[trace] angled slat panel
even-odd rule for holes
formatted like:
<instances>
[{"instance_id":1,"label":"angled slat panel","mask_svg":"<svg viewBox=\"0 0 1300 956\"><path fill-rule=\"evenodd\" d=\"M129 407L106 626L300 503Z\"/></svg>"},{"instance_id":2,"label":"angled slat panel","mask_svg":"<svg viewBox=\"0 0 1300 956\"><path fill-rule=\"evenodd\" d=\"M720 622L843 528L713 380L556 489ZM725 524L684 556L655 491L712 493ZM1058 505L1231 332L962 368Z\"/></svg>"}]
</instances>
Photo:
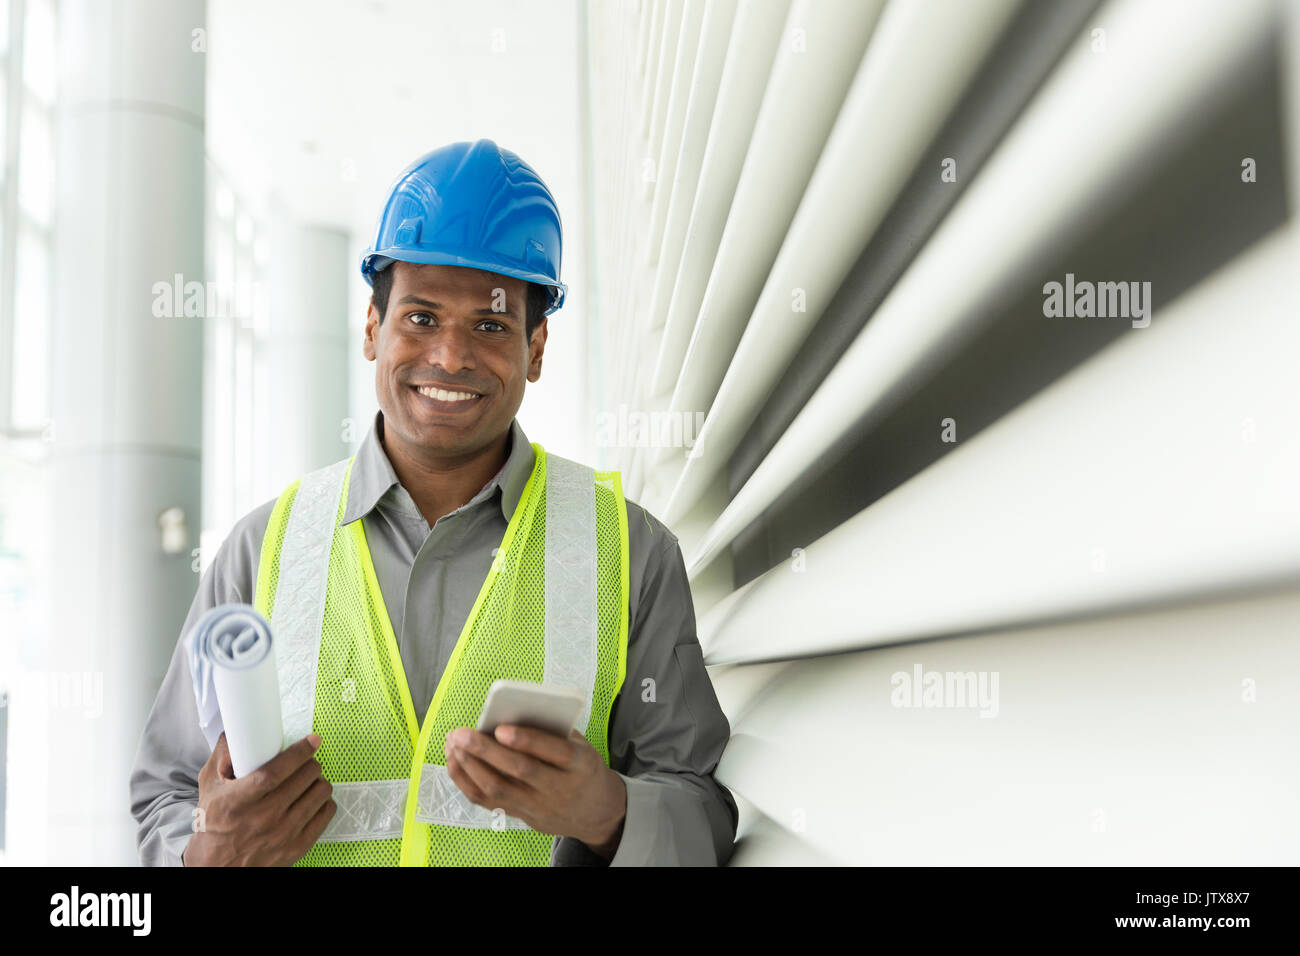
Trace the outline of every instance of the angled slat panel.
<instances>
[{"instance_id":1,"label":"angled slat panel","mask_svg":"<svg viewBox=\"0 0 1300 956\"><path fill-rule=\"evenodd\" d=\"M663 23L669 0L652 0L647 53L641 96L641 124L640 135L644 139L649 133L660 56L662 52L663 30Z\"/></svg>"},{"instance_id":2,"label":"angled slat panel","mask_svg":"<svg viewBox=\"0 0 1300 956\"><path fill-rule=\"evenodd\" d=\"M676 413L708 409L760 291L839 112L875 26L881 4L872 0L800 0L791 11L785 40L778 52L703 300L670 406Z\"/></svg>"},{"instance_id":3,"label":"angled slat panel","mask_svg":"<svg viewBox=\"0 0 1300 956\"><path fill-rule=\"evenodd\" d=\"M915 0L888 6L883 13L771 269L738 344L719 333L705 337L703 324L697 333L702 348L724 360L735 347L715 399L703 378L692 392L683 381L673 407L710 410L701 444L709 449L708 457L690 462L681 480L691 489L695 471L704 470L702 481L731 453L768 392L775 387L805 334L819 317L903 186L923 153L1019 5L1019 0L989 0L976 4L952 4L944 0ZM748 277L732 278L722 271L729 262L720 256L712 281L726 303L741 298L732 291ZM728 320L708 312L708 297L702 322L714 322L720 330ZM935 168L933 181L941 188L940 169ZM765 260L749 255L761 267Z\"/></svg>"},{"instance_id":4,"label":"angled slat panel","mask_svg":"<svg viewBox=\"0 0 1300 956\"><path fill-rule=\"evenodd\" d=\"M790 0L741 0L733 29L687 227L679 269L673 280L664 334L650 387L651 395L670 390L675 386L714 262L769 77L773 57L789 11Z\"/></svg>"},{"instance_id":5,"label":"angled slat panel","mask_svg":"<svg viewBox=\"0 0 1300 956\"><path fill-rule=\"evenodd\" d=\"M704 3L688 3L682 13L677 44L678 52L673 71L666 113L664 134L660 143L655 170L656 182L647 239L644 253L647 265L654 266L658 264L666 211L677 181L677 163L683 147L682 136L700 49L704 38L701 29L705 11ZM711 47L705 47L705 56L716 53Z\"/></svg>"},{"instance_id":6,"label":"angled slat panel","mask_svg":"<svg viewBox=\"0 0 1300 956\"><path fill-rule=\"evenodd\" d=\"M671 525L687 556L700 640L733 735L716 773L742 810L733 864L1271 864L1295 857L1300 834L1288 811L1300 787L1291 767L1300 657L1292 635L1300 603L1300 398L1287 363L1300 346L1291 276L1300 253L1293 209L1278 210L1278 130L1300 143L1296 111L1275 107L1276 56L1286 42L1286 103L1300 102L1300 8L1273 0L1187 1L1176 15L1154 0L1072 4L1045 54L1026 52L1042 10L1022 5L1000 41L1013 4L944 4L951 17L929 22L935 3L894 0L871 26L838 98L800 98L788 59L791 25L840 7L781 0L679 0L682 23L670 29L668 3L587 3L593 35L591 197L597 222L593 354L600 362L597 410L682 411L683 395L701 395L713 428L697 462L678 449L607 449L630 494ZM797 556L761 574L796 532L809 470L835 462L848 436L908 438L898 409L937 407L947 371L978 368L978 356L1020 328L1020 311L1065 260L1095 251L1115 225L1130 228L1105 262L1147 268L1186 255L1180 282L1163 270L1150 328L1124 329L1064 364L1021 344L992 373L1033 381L936 457L881 463L898 477L856 507L807 509L823 519ZM754 398L791 357L848 268L887 227L899 229L902 248L864 316L788 416L761 414ZM898 199L954 128L952 108L1000 90L1008 95L961 154L962 191L922 225ZM895 677L913 670L999 677L997 717L958 707L893 707ZM1188 157L1199 173L1150 194L1150 179L1216 129L1271 178L1225 223L1239 170L1214 180L1215 156ZM799 131L811 107L828 123L806 166L778 154L808 148ZM777 290L807 289L809 313L776 323ZM785 215L756 216L753 179L762 169ZM1198 211L1168 212L1196 186L1215 190ZM1225 121L1236 103L1264 91L1249 124ZM749 463L736 463L738 434L763 432ZM867 170L846 161L854 137L879 160ZM644 157L658 158L653 190L641 188ZM1150 257L1127 255L1140 236L1154 243ZM1016 355L1033 356L1035 368L1014 376ZM1066 351L1080 336L1063 331L1051 340ZM994 50L1016 82L996 83L997 61ZM1083 275L1082 279L1142 280L1142 275ZM1201 241L1220 226L1229 239Z\"/></svg>"},{"instance_id":7,"label":"angled slat panel","mask_svg":"<svg viewBox=\"0 0 1300 956\"><path fill-rule=\"evenodd\" d=\"M815 852L847 865L1286 865L1300 855L1300 820L1293 810L1300 791L1300 765L1293 759L1300 713L1300 642L1289 638L1300 615L1300 591L1293 590L1023 630L898 646L777 665L741 666L714 671L714 682L734 734L719 763L716 777L736 794L752 846L732 859L734 865L800 862ZM951 682L954 692L929 699L947 706L906 706L918 666L923 689L931 673ZM976 689L971 697L956 694L957 686Z\"/></svg>"},{"instance_id":8,"label":"angled slat panel","mask_svg":"<svg viewBox=\"0 0 1300 956\"><path fill-rule=\"evenodd\" d=\"M658 74L654 82L653 102L650 112L650 125L647 135L647 152L642 161L643 167L657 160L661 149L664 125L671 88L678 58L682 52L679 45L683 8L682 0L668 0L662 27L663 31L658 67ZM642 182L645 197L652 195L657 181L657 170L652 170L649 176L643 175Z\"/></svg>"},{"instance_id":9,"label":"angled slat panel","mask_svg":"<svg viewBox=\"0 0 1300 956\"><path fill-rule=\"evenodd\" d=\"M1126 169L1139 162L1194 111L1216 96L1236 64L1263 53L1274 25L1275 5L1263 0L1244 2L1231 13L1207 1L1201 15L1178 19L1175 29L1157 6L1134 0L1116 5L1108 19L1115 46L1106 60L1099 59L1082 39L1016 127L805 408L722 516L695 562L709 560L793 479L792 468L804 469L866 415L881 413L898 395L955 352L978 330L981 305L1035 273L1042 258L1067 237L1082 233L1119 191ZM710 434L707 421L699 443L713 452L688 462L665 513L669 522L688 507L726 457L718 453L739 439L735 433ZM1105 125L1106 132L1082 150L1071 132L1079 126ZM1016 227L991 233L989 224L1005 215L1009 196L1016 196Z\"/></svg>"},{"instance_id":10,"label":"angled slat panel","mask_svg":"<svg viewBox=\"0 0 1300 956\"><path fill-rule=\"evenodd\" d=\"M699 635L710 662L769 660L945 635L1269 583L1300 574L1300 396L1289 371L1300 348L1300 331L1289 290L1300 247L1294 227L1279 231L1117 343L862 512L720 603L700 621Z\"/></svg>"}]
</instances>

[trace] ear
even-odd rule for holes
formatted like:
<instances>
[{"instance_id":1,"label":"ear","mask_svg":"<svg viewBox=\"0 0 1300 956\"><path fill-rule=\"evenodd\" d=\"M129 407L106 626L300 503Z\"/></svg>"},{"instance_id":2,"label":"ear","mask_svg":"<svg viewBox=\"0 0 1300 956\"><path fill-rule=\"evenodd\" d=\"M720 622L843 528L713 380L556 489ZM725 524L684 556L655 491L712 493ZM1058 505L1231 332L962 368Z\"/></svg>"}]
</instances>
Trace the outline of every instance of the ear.
<instances>
[{"instance_id":1,"label":"ear","mask_svg":"<svg viewBox=\"0 0 1300 956\"><path fill-rule=\"evenodd\" d=\"M535 382L539 380L541 372L543 354L547 335L548 319L544 317L534 331L529 344L529 369L527 377L529 382Z\"/></svg>"},{"instance_id":2,"label":"ear","mask_svg":"<svg viewBox=\"0 0 1300 956\"><path fill-rule=\"evenodd\" d=\"M363 353L365 358L370 361L375 361L377 354L377 341L379 330L379 314L372 295L368 309L363 344Z\"/></svg>"}]
</instances>

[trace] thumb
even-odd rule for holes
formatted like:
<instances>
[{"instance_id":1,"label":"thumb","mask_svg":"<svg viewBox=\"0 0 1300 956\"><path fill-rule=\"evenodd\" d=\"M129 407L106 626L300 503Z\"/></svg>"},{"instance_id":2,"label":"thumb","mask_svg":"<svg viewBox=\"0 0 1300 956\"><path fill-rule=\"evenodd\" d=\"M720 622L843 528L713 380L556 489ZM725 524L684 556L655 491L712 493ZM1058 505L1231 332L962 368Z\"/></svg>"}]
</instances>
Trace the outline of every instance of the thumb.
<instances>
[{"instance_id":1,"label":"thumb","mask_svg":"<svg viewBox=\"0 0 1300 956\"><path fill-rule=\"evenodd\" d=\"M234 780L235 776L224 730L218 740L213 752L213 756L218 774L221 778Z\"/></svg>"}]
</instances>

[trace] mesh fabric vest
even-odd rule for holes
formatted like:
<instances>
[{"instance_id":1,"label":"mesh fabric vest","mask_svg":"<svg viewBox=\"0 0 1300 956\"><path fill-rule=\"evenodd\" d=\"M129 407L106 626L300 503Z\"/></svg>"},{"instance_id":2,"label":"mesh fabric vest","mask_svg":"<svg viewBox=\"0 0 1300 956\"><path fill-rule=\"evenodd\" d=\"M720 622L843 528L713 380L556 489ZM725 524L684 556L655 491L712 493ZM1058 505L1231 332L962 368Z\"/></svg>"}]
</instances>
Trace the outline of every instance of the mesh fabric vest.
<instances>
[{"instance_id":1,"label":"mesh fabric vest","mask_svg":"<svg viewBox=\"0 0 1300 956\"><path fill-rule=\"evenodd\" d=\"M272 622L286 746L314 730L323 740L316 754L339 809L317 843L297 865L548 865L553 838L506 814L472 804L447 775L443 743L450 729L475 725L491 683L499 678L578 687L588 699L577 725L608 765L607 722L626 669L629 564L626 507L618 472L600 472L552 454L534 442L535 464L422 722L417 721L398 647L377 581L361 518L343 525L352 459L346 459L296 481L277 499L262 545L254 606Z\"/></svg>"}]
</instances>

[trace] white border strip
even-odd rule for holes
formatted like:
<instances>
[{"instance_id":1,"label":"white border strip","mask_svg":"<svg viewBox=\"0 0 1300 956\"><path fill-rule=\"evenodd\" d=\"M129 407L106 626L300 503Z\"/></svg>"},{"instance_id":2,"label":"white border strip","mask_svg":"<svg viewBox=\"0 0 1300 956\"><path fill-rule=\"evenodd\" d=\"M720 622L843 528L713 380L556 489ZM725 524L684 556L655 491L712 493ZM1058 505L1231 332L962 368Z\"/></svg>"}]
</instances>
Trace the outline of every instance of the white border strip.
<instances>
[{"instance_id":1,"label":"white border strip","mask_svg":"<svg viewBox=\"0 0 1300 956\"><path fill-rule=\"evenodd\" d=\"M576 726L585 732L589 722L598 663L597 548L594 469L548 453L546 465L545 644L544 684L571 686L583 691L585 702Z\"/></svg>"},{"instance_id":2,"label":"white border strip","mask_svg":"<svg viewBox=\"0 0 1300 956\"><path fill-rule=\"evenodd\" d=\"M301 481L293 503L280 554L278 579L271 623L275 643L285 747L311 733L321 632L330 557L340 498L350 459L346 459L308 474Z\"/></svg>"}]
</instances>

